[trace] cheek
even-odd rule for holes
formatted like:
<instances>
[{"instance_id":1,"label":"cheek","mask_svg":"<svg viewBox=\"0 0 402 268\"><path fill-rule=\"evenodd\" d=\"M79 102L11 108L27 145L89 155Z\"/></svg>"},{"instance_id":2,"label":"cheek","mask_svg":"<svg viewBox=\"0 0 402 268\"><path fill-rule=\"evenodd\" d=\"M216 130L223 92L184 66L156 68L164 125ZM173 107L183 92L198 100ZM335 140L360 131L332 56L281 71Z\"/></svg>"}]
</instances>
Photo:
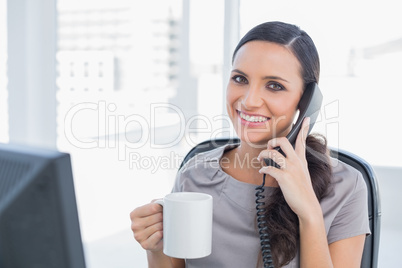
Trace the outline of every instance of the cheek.
<instances>
[{"instance_id":1,"label":"cheek","mask_svg":"<svg viewBox=\"0 0 402 268\"><path fill-rule=\"evenodd\" d=\"M295 113L297 109L298 104L296 99L293 99L289 101L289 98L282 98L284 99L276 100L276 101L269 104L271 111L275 117L278 117L285 116L286 121L289 120L287 119L292 120Z\"/></svg>"},{"instance_id":2,"label":"cheek","mask_svg":"<svg viewBox=\"0 0 402 268\"><path fill-rule=\"evenodd\" d=\"M234 106L232 106L236 103L239 97L238 95L237 97L236 91L232 89L228 86L226 93L226 102L227 110L229 114L230 114L232 110L233 112Z\"/></svg>"}]
</instances>

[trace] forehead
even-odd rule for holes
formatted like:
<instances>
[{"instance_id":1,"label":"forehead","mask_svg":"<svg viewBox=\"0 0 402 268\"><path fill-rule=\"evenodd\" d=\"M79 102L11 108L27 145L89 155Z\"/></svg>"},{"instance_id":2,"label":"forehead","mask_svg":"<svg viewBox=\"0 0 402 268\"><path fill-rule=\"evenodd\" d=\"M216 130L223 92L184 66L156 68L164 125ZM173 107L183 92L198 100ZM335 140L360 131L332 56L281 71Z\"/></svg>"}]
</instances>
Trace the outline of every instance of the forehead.
<instances>
[{"instance_id":1,"label":"forehead","mask_svg":"<svg viewBox=\"0 0 402 268\"><path fill-rule=\"evenodd\" d=\"M248 69L251 71L266 72L282 73L288 76L301 78L301 66L298 60L295 56L286 46L266 41L250 41L245 44L238 50L233 62L233 68Z\"/></svg>"}]
</instances>

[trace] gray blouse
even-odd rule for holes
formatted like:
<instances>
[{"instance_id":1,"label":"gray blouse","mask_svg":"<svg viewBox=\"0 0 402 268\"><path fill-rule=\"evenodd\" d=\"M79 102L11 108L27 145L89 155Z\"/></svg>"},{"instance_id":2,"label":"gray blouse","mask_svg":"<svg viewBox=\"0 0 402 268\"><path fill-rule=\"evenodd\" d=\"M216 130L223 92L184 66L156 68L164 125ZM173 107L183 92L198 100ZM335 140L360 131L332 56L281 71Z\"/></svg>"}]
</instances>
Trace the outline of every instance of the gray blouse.
<instances>
[{"instance_id":1,"label":"gray blouse","mask_svg":"<svg viewBox=\"0 0 402 268\"><path fill-rule=\"evenodd\" d=\"M186 267L191 268L211 267L222 268L226 267L235 268L257 267L260 251L260 241L256 225L255 190L256 185L238 181L223 171L219 163L224 152L239 145L227 145L197 155L188 161L177 174L173 192L185 191L209 193L213 198L213 227L212 252L209 256L199 259L190 259L186 261ZM331 181L331 190L327 196L322 199L320 203L323 211L326 231L329 244L339 240L363 234L370 234L368 219L367 196L367 188L361 174L353 168L332 158L333 174ZM299 259L297 255L286 268L299 267ZM269 196L275 188L265 187L264 195Z\"/></svg>"}]
</instances>

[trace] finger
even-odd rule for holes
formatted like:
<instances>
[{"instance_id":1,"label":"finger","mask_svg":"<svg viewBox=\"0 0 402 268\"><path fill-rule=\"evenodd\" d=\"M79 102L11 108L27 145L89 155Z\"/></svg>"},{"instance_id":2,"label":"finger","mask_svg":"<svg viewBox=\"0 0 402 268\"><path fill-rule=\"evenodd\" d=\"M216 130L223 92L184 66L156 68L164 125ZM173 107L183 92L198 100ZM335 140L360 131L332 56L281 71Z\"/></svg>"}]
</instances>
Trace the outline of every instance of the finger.
<instances>
[{"instance_id":1,"label":"finger","mask_svg":"<svg viewBox=\"0 0 402 268\"><path fill-rule=\"evenodd\" d=\"M296 141L295 151L298 156L301 157L305 158L306 146L306 140L308 135L310 124L310 118L308 117L306 117L303 122L303 124L301 130L298 134Z\"/></svg>"},{"instance_id":2,"label":"finger","mask_svg":"<svg viewBox=\"0 0 402 268\"><path fill-rule=\"evenodd\" d=\"M132 222L131 224L131 228L137 240L138 235L140 235L140 239L142 239L141 235L144 230L149 227L156 224L164 222L163 221L163 214L159 207L161 207L157 204L148 204L141 207L137 208L131 213L130 212L130 217Z\"/></svg>"},{"instance_id":3,"label":"finger","mask_svg":"<svg viewBox=\"0 0 402 268\"><path fill-rule=\"evenodd\" d=\"M149 227L155 224L164 222L163 221L163 215L162 213L159 213L152 215L145 218L135 218L132 220L132 224L131 227L133 231L133 232L140 231Z\"/></svg>"},{"instance_id":4,"label":"finger","mask_svg":"<svg viewBox=\"0 0 402 268\"><path fill-rule=\"evenodd\" d=\"M139 229L138 231L134 231L134 236L137 241L141 242L146 240L156 232L161 231L163 231L163 222L157 222L157 223L147 226L149 227Z\"/></svg>"},{"instance_id":5,"label":"finger","mask_svg":"<svg viewBox=\"0 0 402 268\"><path fill-rule=\"evenodd\" d=\"M149 250L158 250L162 249L163 230L157 230L157 231L149 233L149 236L148 234L144 234L144 236L147 239L137 240L141 245L144 249Z\"/></svg>"},{"instance_id":6,"label":"finger","mask_svg":"<svg viewBox=\"0 0 402 268\"><path fill-rule=\"evenodd\" d=\"M274 150L265 150L261 151L257 159L261 161L261 159L267 159L267 158L271 159L276 162L279 166L283 167L285 165L286 157L278 151L273 149ZM265 164L267 164L266 161Z\"/></svg>"},{"instance_id":7,"label":"finger","mask_svg":"<svg viewBox=\"0 0 402 268\"><path fill-rule=\"evenodd\" d=\"M284 177L283 176L284 171L280 169L276 168L272 166L263 166L259 171L259 173L269 175L276 179L279 183L280 178Z\"/></svg>"},{"instance_id":8,"label":"finger","mask_svg":"<svg viewBox=\"0 0 402 268\"><path fill-rule=\"evenodd\" d=\"M163 219L161 215L163 214L159 213L158 214L150 216L147 218L141 218L134 220L131 227L134 235L134 238L140 243L141 243L146 240L156 232L164 230L163 229Z\"/></svg>"},{"instance_id":9,"label":"finger","mask_svg":"<svg viewBox=\"0 0 402 268\"><path fill-rule=\"evenodd\" d=\"M144 205L135 209L130 213L130 217L131 219L136 218L144 218L157 213L163 212L163 207L160 205L156 203L150 203L145 205Z\"/></svg>"},{"instance_id":10,"label":"finger","mask_svg":"<svg viewBox=\"0 0 402 268\"><path fill-rule=\"evenodd\" d=\"M279 147L287 157L291 155L294 151L293 147L289 141L286 137L281 137L279 138L275 138L268 141L267 147L269 150L273 149L277 150L277 147Z\"/></svg>"},{"instance_id":11,"label":"finger","mask_svg":"<svg viewBox=\"0 0 402 268\"><path fill-rule=\"evenodd\" d=\"M260 161L264 158L269 158L274 154L278 154L282 156L285 156L281 154L281 152L275 149L264 149L266 150L262 150L257 157L257 160Z\"/></svg>"},{"instance_id":12,"label":"finger","mask_svg":"<svg viewBox=\"0 0 402 268\"><path fill-rule=\"evenodd\" d=\"M148 240L151 245L155 245L153 247L154 250L159 250L163 248L163 231L160 231L156 232L151 236L150 237Z\"/></svg>"}]
</instances>

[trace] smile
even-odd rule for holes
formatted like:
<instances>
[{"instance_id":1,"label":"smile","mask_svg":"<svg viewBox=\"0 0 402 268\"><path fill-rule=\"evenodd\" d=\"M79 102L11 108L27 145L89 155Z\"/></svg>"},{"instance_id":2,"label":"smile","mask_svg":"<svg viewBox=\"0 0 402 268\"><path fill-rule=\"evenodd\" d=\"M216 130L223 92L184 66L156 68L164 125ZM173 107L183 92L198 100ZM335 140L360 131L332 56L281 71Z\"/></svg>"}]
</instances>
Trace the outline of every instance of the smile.
<instances>
[{"instance_id":1,"label":"smile","mask_svg":"<svg viewBox=\"0 0 402 268\"><path fill-rule=\"evenodd\" d=\"M267 117L255 115L249 115L244 113L240 111L237 111L240 117L244 120L248 122L257 123L259 123L264 122L269 120L269 118Z\"/></svg>"}]
</instances>

